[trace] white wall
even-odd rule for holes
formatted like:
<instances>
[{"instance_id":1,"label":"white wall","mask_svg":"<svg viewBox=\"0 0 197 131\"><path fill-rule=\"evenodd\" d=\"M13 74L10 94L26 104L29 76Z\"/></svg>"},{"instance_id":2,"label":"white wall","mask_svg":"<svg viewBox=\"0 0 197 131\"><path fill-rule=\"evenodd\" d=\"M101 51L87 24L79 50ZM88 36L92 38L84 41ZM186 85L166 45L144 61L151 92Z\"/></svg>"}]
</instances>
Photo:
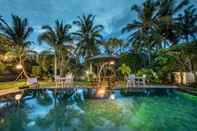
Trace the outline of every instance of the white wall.
<instances>
[{"instance_id":1,"label":"white wall","mask_svg":"<svg viewBox=\"0 0 197 131\"><path fill-rule=\"evenodd\" d=\"M192 72L183 72L183 82L184 84L193 83L195 82L195 78ZM181 73L179 72L173 72L174 76L175 83L180 84L181 82Z\"/></svg>"}]
</instances>

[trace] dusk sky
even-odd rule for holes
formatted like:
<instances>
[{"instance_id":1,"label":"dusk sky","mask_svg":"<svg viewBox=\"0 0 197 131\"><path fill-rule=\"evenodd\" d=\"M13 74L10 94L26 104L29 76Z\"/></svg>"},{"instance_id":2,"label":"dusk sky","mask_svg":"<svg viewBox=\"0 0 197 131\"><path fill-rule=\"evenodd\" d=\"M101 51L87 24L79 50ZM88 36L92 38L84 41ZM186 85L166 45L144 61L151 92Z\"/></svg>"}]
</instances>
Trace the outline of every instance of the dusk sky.
<instances>
[{"instance_id":1,"label":"dusk sky","mask_svg":"<svg viewBox=\"0 0 197 131\"><path fill-rule=\"evenodd\" d=\"M41 26L46 24L53 25L56 19L62 20L66 23L72 24L73 20L76 20L77 16L81 16L83 13L88 14L90 13L96 15L96 22L105 26L105 29L103 33L105 36L112 37L112 36L121 37L121 28L125 25L130 21L135 18L135 13L130 11L130 7L134 4L141 4L144 0L0 0L0 13L8 22L12 18L9 15L14 14L28 18L29 22L34 29L34 33L32 35L30 39L36 42L37 36L41 31ZM43 47L36 46L32 46L37 50L42 50L49 47L47 46L41 46ZM197 0L191 0L191 3L197 5ZM73 26L73 31L75 28Z\"/></svg>"}]
</instances>

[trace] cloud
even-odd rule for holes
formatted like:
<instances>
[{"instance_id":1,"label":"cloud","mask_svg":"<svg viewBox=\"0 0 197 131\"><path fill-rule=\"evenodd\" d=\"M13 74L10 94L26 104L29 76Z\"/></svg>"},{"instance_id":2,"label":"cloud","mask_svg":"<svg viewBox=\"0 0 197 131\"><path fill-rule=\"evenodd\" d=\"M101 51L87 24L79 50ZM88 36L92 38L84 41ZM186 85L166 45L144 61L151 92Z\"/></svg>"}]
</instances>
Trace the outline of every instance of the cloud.
<instances>
[{"instance_id":1,"label":"cloud","mask_svg":"<svg viewBox=\"0 0 197 131\"><path fill-rule=\"evenodd\" d=\"M55 20L58 19L62 20L66 23L72 24L75 19L85 13L86 14L90 13L96 15L96 24L103 24L105 27L104 35L107 37L121 36L121 28L125 25L130 21L135 18L135 14L130 12L130 7L134 4L140 4L145 0L0 0L0 15L2 15L7 19L5 20L10 20L10 14L16 14L28 18L29 22L34 28L34 32L30 39L37 41L37 35L42 32L41 26L46 24L53 25ZM197 6L195 0L190 1ZM77 29L73 26L73 30Z\"/></svg>"}]
</instances>

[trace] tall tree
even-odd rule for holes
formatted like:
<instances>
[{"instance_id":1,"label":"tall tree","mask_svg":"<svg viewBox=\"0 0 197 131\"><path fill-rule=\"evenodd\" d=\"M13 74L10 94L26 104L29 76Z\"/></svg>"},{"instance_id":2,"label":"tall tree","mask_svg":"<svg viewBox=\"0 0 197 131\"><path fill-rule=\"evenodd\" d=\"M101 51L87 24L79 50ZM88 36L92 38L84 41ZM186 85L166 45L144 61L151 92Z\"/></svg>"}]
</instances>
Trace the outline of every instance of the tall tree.
<instances>
[{"instance_id":1,"label":"tall tree","mask_svg":"<svg viewBox=\"0 0 197 131\"><path fill-rule=\"evenodd\" d=\"M127 24L127 26L123 28L123 32L129 32L131 33L128 39L129 42L132 43L132 47L136 50L146 52L146 53L149 57L149 63L151 63L152 59L151 54L159 50L159 49L168 47L175 44L180 40L182 33L179 22L177 22L177 17L181 10L188 6L188 0L182 0L178 2L175 1L177 0L146 0L143 4L142 6L136 5L132 6L132 10L134 10L137 14L137 20L135 20L131 23Z\"/></svg>"},{"instance_id":2,"label":"tall tree","mask_svg":"<svg viewBox=\"0 0 197 131\"><path fill-rule=\"evenodd\" d=\"M123 42L121 39L113 38L111 38L109 39L104 42L104 46L106 50L106 53L109 54L114 55L119 53L120 55L122 51L122 47L124 43Z\"/></svg>"},{"instance_id":3,"label":"tall tree","mask_svg":"<svg viewBox=\"0 0 197 131\"><path fill-rule=\"evenodd\" d=\"M25 69L24 61L25 61L26 54L26 50L27 48L31 43L28 39L30 35L33 31L33 28L29 26L28 20L25 18L20 17L15 15L12 15L12 23L10 24L5 21L1 16L0 21L0 29L4 37L11 41L12 45L14 51L17 52L19 60L19 64L23 65L22 66L22 70L24 74L24 75L27 79L29 77Z\"/></svg>"},{"instance_id":4,"label":"tall tree","mask_svg":"<svg viewBox=\"0 0 197 131\"><path fill-rule=\"evenodd\" d=\"M196 40L197 30L197 16L196 7L195 9L193 5L192 5L190 6L185 9L183 14L180 14L178 18L177 17L177 21L182 32L181 31L182 35L181 33L182 36L182 39L186 41L186 42L190 42L191 41Z\"/></svg>"},{"instance_id":5,"label":"tall tree","mask_svg":"<svg viewBox=\"0 0 197 131\"><path fill-rule=\"evenodd\" d=\"M67 24L65 26L62 20L61 22L57 20L56 19L54 28L48 25L43 26L42 29L44 30L43 33L40 34L38 38L39 43L45 42L54 48L55 53L54 51L55 58L54 63L55 67L54 72L56 77L57 73L57 69L58 67L60 71L60 75L63 75L63 68L64 64L63 63L65 59L65 54L68 50L68 49L72 47L73 46L67 43L70 43L72 41L71 34L69 32L70 28L71 30L71 25ZM59 66L56 64L59 63Z\"/></svg>"},{"instance_id":6,"label":"tall tree","mask_svg":"<svg viewBox=\"0 0 197 131\"><path fill-rule=\"evenodd\" d=\"M145 48L147 49L148 47L148 53L150 57L151 53L151 51L150 53L154 41L151 36L151 34L155 29L155 12L157 8L156 6L156 2L155 2L152 0L146 0L143 4L142 6L137 5L133 5L131 8L131 11L135 11L138 19L133 21L125 26L122 31L123 33L127 32L131 33L130 34L128 39L129 43L132 43L132 48L133 46L134 50L138 50L137 52Z\"/></svg>"},{"instance_id":7,"label":"tall tree","mask_svg":"<svg viewBox=\"0 0 197 131\"><path fill-rule=\"evenodd\" d=\"M157 31L160 35L160 39L161 37L163 39L165 43L163 44L170 46L170 45L174 45L178 43L180 39L181 31L179 27L180 27L179 23L176 20L178 15L184 8L188 6L189 2L189 0L182 0L178 1L174 0L157 0L158 9L155 16L156 18L156 27Z\"/></svg>"},{"instance_id":8,"label":"tall tree","mask_svg":"<svg viewBox=\"0 0 197 131\"><path fill-rule=\"evenodd\" d=\"M98 49L99 44L102 44L102 38L101 31L105 28L101 25L96 25L95 22L95 16L94 16L90 14L88 15L83 15L82 17L78 17L78 20L74 21L73 24L75 24L78 28L78 30L74 33L73 33L76 39L77 41L78 39L78 43L76 51L79 54L84 58L86 59L99 53L99 47Z\"/></svg>"}]
</instances>

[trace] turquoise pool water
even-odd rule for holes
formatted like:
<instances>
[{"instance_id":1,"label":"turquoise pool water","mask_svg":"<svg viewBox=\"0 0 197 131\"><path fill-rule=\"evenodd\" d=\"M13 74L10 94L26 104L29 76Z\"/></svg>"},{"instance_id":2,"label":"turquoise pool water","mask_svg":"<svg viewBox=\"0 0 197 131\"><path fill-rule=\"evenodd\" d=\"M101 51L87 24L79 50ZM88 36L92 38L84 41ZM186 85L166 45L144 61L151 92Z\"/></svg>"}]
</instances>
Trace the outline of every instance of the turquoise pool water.
<instances>
[{"instance_id":1,"label":"turquoise pool water","mask_svg":"<svg viewBox=\"0 0 197 131\"><path fill-rule=\"evenodd\" d=\"M73 92L68 93L67 91L63 92L56 92L48 90L46 91L32 92L28 92L23 95L23 100L17 105L11 102L7 102L4 106L0 107L0 131L159 131L197 131L197 97L187 94L179 92L170 92L162 94L146 95L128 95L123 94L118 91L112 92L113 95L109 95L109 98L101 99L91 99L92 93L81 90L73 96ZM2 101L0 105L4 105Z\"/></svg>"}]
</instances>

